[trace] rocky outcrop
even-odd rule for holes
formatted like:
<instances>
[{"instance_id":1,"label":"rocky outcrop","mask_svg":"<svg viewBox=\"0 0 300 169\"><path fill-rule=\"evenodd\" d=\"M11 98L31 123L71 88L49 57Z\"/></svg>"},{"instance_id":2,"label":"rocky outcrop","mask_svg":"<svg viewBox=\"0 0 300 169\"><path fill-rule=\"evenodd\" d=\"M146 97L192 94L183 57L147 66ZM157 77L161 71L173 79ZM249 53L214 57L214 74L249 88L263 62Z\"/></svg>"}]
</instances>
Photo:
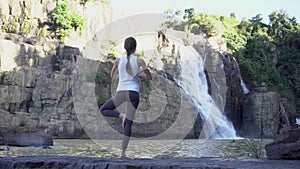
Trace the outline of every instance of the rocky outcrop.
<instances>
[{"instance_id":1,"label":"rocky outcrop","mask_svg":"<svg viewBox=\"0 0 300 169\"><path fill-rule=\"evenodd\" d=\"M289 159L296 160L300 160L300 128L291 129L290 127L286 126L280 130L280 134L277 137L273 142L265 146L267 158L273 160L285 160Z\"/></svg>"},{"instance_id":2,"label":"rocky outcrop","mask_svg":"<svg viewBox=\"0 0 300 169\"><path fill-rule=\"evenodd\" d=\"M38 132L34 132L36 133L16 133L6 140L6 145L13 146L53 146L53 138L49 134Z\"/></svg>"},{"instance_id":3,"label":"rocky outcrop","mask_svg":"<svg viewBox=\"0 0 300 169\"><path fill-rule=\"evenodd\" d=\"M36 37L26 38L26 37L11 33L0 33L0 49L1 57L0 62L1 60L0 69L2 71L12 71L22 67L21 66L35 67L39 66L40 67L46 67L51 62L51 58L56 55L58 48L59 50L60 42L41 37ZM30 76L30 73L26 73L26 76Z\"/></svg>"},{"instance_id":4,"label":"rocky outcrop","mask_svg":"<svg viewBox=\"0 0 300 169\"><path fill-rule=\"evenodd\" d=\"M243 126L241 131L242 135L248 136L256 138L264 138L266 137L271 138L275 136L278 132L279 126L280 128L279 122L280 118L279 111L279 107L280 95L276 92L269 92L266 91L262 92L252 92L248 95L245 98L243 106Z\"/></svg>"},{"instance_id":5,"label":"rocky outcrop","mask_svg":"<svg viewBox=\"0 0 300 169\"><path fill-rule=\"evenodd\" d=\"M0 157L0 168L6 169L19 168L63 168L82 169L80 168L91 169L95 168L102 169L151 169L183 169L187 168L200 169L234 169L232 168L239 169L264 169L269 168L278 169L282 168L289 169L294 169L300 166L300 161L281 161L283 160L276 161L265 159L237 159L215 158L178 158L156 159L118 159L82 157L63 156L57 157L50 156L46 156L38 157L34 156L32 157Z\"/></svg>"},{"instance_id":6,"label":"rocky outcrop","mask_svg":"<svg viewBox=\"0 0 300 169\"><path fill-rule=\"evenodd\" d=\"M2 75L1 73L0 90L1 94L0 103L0 128L3 135L7 137L18 132L25 132L44 131L52 136L68 138L68 137L77 138L83 138L85 134L78 121L73 109L71 86L72 74L76 57L79 53L79 49L66 46L57 42L42 38L34 39L29 39L19 35L13 34L1 34L6 45L11 43L14 47L6 49L5 45L1 46L2 50L0 51L1 55L2 67L5 63L6 68L1 67ZM16 63L11 64L7 62Z\"/></svg>"},{"instance_id":7,"label":"rocky outcrop","mask_svg":"<svg viewBox=\"0 0 300 169\"><path fill-rule=\"evenodd\" d=\"M277 92L268 92L267 87L260 87L254 89L250 94L246 95L244 101L242 109L243 114L242 119L242 128L240 132L241 135L244 136L256 138L274 138L282 127L285 125L293 125L294 122L288 118L293 116L295 113L296 115L295 106L293 105L285 99L280 96Z\"/></svg>"}]
</instances>

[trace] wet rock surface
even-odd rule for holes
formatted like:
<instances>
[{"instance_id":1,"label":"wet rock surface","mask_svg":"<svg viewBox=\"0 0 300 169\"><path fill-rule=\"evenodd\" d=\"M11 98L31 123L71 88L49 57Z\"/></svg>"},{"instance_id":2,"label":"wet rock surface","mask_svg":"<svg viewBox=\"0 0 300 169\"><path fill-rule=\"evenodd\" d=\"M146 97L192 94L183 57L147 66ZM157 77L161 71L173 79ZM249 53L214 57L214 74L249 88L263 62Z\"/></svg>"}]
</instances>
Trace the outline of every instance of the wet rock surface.
<instances>
[{"instance_id":1,"label":"wet rock surface","mask_svg":"<svg viewBox=\"0 0 300 169\"><path fill-rule=\"evenodd\" d=\"M185 169L189 168L198 169L226 169L240 168L247 169L264 169L268 168L277 169L281 168L290 169L294 169L299 167L300 161L274 161L266 159L237 159L215 158L178 158L156 159L127 159L105 158L76 157L75 157L71 156L34 156L30 157L0 157L0 168L67 168L71 168L75 169L80 168L90 169L94 168L103 169L159 169Z\"/></svg>"}]
</instances>

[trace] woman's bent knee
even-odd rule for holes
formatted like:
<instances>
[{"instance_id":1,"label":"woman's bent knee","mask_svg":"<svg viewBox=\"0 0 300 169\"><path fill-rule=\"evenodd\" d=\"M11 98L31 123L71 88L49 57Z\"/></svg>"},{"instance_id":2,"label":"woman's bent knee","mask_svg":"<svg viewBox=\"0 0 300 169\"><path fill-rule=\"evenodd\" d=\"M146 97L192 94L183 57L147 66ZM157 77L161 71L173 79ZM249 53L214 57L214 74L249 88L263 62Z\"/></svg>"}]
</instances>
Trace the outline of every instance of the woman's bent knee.
<instances>
[{"instance_id":1,"label":"woman's bent knee","mask_svg":"<svg viewBox=\"0 0 300 169\"><path fill-rule=\"evenodd\" d=\"M105 116L106 113L105 112L104 106L101 106L99 110L101 114Z\"/></svg>"}]
</instances>

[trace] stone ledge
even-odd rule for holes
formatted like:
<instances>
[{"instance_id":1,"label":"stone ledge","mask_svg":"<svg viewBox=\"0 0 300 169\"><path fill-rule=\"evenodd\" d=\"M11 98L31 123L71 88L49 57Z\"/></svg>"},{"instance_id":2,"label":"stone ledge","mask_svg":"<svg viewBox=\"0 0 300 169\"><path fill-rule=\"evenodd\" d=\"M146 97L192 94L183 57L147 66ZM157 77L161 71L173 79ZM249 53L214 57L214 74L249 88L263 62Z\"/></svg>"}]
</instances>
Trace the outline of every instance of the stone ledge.
<instances>
[{"instance_id":1,"label":"stone ledge","mask_svg":"<svg viewBox=\"0 0 300 169\"><path fill-rule=\"evenodd\" d=\"M55 168L90 169L157 169L205 169L231 169L235 168L240 169L267 169L265 168L279 169L283 168L288 169L294 169L300 167L300 161L275 160L261 159L247 159L225 158L212 158L208 157L198 158L179 158L157 159L128 159L106 158L83 157L73 156L30 156L26 157L0 157L0 169L23 168Z\"/></svg>"}]
</instances>

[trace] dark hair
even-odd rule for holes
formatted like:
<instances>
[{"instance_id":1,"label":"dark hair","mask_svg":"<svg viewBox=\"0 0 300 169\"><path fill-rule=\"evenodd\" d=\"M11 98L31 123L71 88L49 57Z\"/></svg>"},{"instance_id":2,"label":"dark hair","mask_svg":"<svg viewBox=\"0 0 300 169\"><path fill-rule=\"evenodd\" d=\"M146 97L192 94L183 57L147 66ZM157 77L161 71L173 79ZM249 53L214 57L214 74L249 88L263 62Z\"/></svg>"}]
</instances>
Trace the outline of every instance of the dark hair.
<instances>
[{"instance_id":1,"label":"dark hair","mask_svg":"<svg viewBox=\"0 0 300 169\"><path fill-rule=\"evenodd\" d=\"M136 48L136 44L137 44L135 39L133 37L130 37L126 38L124 45L125 50L126 48L127 56L126 71L131 75L132 75L132 71L129 63L130 55L135 52Z\"/></svg>"}]
</instances>

